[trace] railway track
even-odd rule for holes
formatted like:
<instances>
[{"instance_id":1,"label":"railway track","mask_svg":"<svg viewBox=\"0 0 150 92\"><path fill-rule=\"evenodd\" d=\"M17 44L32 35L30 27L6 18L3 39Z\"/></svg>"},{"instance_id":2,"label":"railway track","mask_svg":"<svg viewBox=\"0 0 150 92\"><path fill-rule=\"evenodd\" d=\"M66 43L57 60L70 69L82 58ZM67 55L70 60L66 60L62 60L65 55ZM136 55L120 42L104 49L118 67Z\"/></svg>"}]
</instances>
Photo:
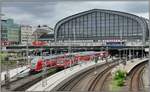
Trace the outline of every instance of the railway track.
<instances>
[{"instance_id":1,"label":"railway track","mask_svg":"<svg viewBox=\"0 0 150 92\"><path fill-rule=\"evenodd\" d=\"M67 82L62 86L56 90L59 91L102 91L103 89L104 83L106 79L110 76L111 69L117 65L118 64L115 60L114 62L109 62L109 64L107 63L103 64L99 66L98 65L95 71L95 68L89 69L91 70L86 71L83 73L78 75ZM93 73L96 71L98 73Z\"/></svg>"},{"instance_id":2,"label":"railway track","mask_svg":"<svg viewBox=\"0 0 150 92\"><path fill-rule=\"evenodd\" d=\"M136 92L142 92L143 89L144 91L144 86L142 78L143 72L144 69L147 62L143 62L145 63L142 63L138 65L134 68L132 70L129 74L130 79L129 79L128 83L129 91Z\"/></svg>"},{"instance_id":3,"label":"railway track","mask_svg":"<svg viewBox=\"0 0 150 92\"><path fill-rule=\"evenodd\" d=\"M16 80L14 80L10 82L9 81L9 87L11 88L7 89L7 87L8 85L6 84L1 85L1 90L2 92L13 91L24 91L34 84L38 82L44 78L42 77L47 77L59 71L55 69L53 69L53 70L45 72L46 73L41 72L37 74L31 75L25 76L27 77L20 78ZM43 76L44 73L45 76Z\"/></svg>"},{"instance_id":4,"label":"railway track","mask_svg":"<svg viewBox=\"0 0 150 92\"><path fill-rule=\"evenodd\" d=\"M94 78L91 83L88 89L88 91L103 91L104 83L106 79L110 76L111 69L117 65L112 65L108 67L105 68L107 69L105 69Z\"/></svg>"}]
</instances>

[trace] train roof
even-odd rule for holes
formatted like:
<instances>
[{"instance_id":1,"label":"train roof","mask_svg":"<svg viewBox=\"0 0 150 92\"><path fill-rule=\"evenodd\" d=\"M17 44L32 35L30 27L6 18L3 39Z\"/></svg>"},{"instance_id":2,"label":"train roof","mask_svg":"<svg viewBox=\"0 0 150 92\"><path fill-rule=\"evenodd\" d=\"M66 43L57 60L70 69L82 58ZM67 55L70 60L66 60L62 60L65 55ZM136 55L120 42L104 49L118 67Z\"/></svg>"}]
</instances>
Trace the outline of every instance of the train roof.
<instances>
[{"instance_id":1,"label":"train roof","mask_svg":"<svg viewBox=\"0 0 150 92\"><path fill-rule=\"evenodd\" d=\"M86 54L90 55L96 53L95 51L87 51L85 52L81 52L78 54L83 55L88 55Z\"/></svg>"},{"instance_id":2,"label":"train roof","mask_svg":"<svg viewBox=\"0 0 150 92\"><path fill-rule=\"evenodd\" d=\"M83 52L69 53L61 54L57 55L43 56L44 57L40 56L37 56L33 58L32 62L36 62L38 58L39 60L40 58L43 59L41 58L47 59L51 59L64 56L73 55L71 56L76 55L82 56L85 55L93 55L97 53L106 52L104 51L97 52L93 51L85 51L87 52Z\"/></svg>"}]
</instances>

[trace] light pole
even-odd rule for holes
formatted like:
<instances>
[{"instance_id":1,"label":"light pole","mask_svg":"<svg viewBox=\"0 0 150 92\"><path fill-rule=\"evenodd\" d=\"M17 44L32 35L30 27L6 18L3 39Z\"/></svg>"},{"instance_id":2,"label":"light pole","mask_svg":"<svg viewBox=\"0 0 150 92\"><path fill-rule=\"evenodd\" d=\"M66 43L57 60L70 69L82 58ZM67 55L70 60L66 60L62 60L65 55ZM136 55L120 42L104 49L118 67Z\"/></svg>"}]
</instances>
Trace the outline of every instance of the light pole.
<instances>
[{"instance_id":1,"label":"light pole","mask_svg":"<svg viewBox=\"0 0 150 92\"><path fill-rule=\"evenodd\" d=\"M134 44L133 39L131 43L132 43L132 50L133 60L135 56L134 55Z\"/></svg>"},{"instance_id":2,"label":"light pole","mask_svg":"<svg viewBox=\"0 0 150 92\"><path fill-rule=\"evenodd\" d=\"M120 37L121 41L119 42L121 42L121 46L123 46L122 41L123 43L123 39L122 34L123 32L121 28L120 33ZM121 52L120 51L120 56L121 56ZM121 57L120 58L120 63L121 61Z\"/></svg>"},{"instance_id":3,"label":"light pole","mask_svg":"<svg viewBox=\"0 0 150 92\"><path fill-rule=\"evenodd\" d=\"M75 33L75 28L73 26L73 30L74 38L74 45L75 43L76 38Z\"/></svg>"},{"instance_id":4,"label":"light pole","mask_svg":"<svg viewBox=\"0 0 150 92\"><path fill-rule=\"evenodd\" d=\"M76 35L75 30L75 26L73 26L73 30L74 38L73 48L73 52L75 52L75 42L76 38L75 33ZM75 60L74 62L75 59L74 60L72 56L73 63L75 63Z\"/></svg>"},{"instance_id":5,"label":"light pole","mask_svg":"<svg viewBox=\"0 0 150 92\"><path fill-rule=\"evenodd\" d=\"M28 57L29 55L29 47L28 49L29 41L29 33L27 33L27 37L26 50L26 59L29 66L30 64L30 62Z\"/></svg>"},{"instance_id":6,"label":"light pole","mask_svg":"<svg viewBox=\"0 0 150 92\"><path fill-rule=\"evenodd\" d=\"M108 62L108 57L105 57L106 61L107 64ZM108 54L108 46L106 46L106 50Z\"/></svg>"},{"instance_id":7,"label":"light pole","mask_svg":"<svg viewBox=\"0 0 150 92\"><path fill-rule=\"evenodd\" d=\"M121 49L119 49L119 56L120 60L119 58L120 62L118 60L118 65L121 61Z\"/></svg>"},{"instance_id":8,"label":"light pole","mask_svg":"<svg viewBox=\"0 0 150 92\"><path fill-rule=\"evenodd\" d=\"M149 67L148 71L149 69L149 75L148 73L149 77L149 90L150 88L150 23L149 25ZM150 22L150 16L149 18L149 24ZM149 3L150 5L150 2Z\"/></svg>"},{"instance_id":9,"label":"light pole","mask_svg":"<svg viewBox=\"0 0 150 92\"><path fill-rule=\"evenodd\" d=\"M42 61L43 63L42 64L43 68L42 66L43 71L43 75L42 78L43 76L42 84L43 88L46 84L47 86L47 79L45 79L47 76L47 72L46 59L45 61L44 56L46 56L46 53L43 52L44 48L42 47L45 45L41 45L41 53Z\"/></svg>"},{"instance_id":10,"label":"light pole","mask_svg":"<svg viewBox=\"0 0 150 92\"><path fill-rule=\"evenodd\" d=\"M43 80L42 80L42 85L44 87L45 85L47 85L47 79L46 79L46 75L47 73L46 72L47 72L47 68L46 68L46 61L44 60L44 57L42 56L42 61L43 61L43 64L42 65L44 66L42 68L43 68L43 76L42 77L43 77ZM43 54L42 54L43 55Z\"/></svg>"},{"instance_id":11,"label":"light pole","mask_svg":"<svg viewBox=\"0 0 150 92\"><path fill-rule=\"evenodd\" d=\"M149 70L148 68L149 72L149 89L150 87L150 29L149 32Z\"/></svg>"},{"instance_id":12,"label":"light pole","mask_svg":"<svg viewBox=\"0 0 150 92\"><path fill-rule=\"evenodd\" d=\"M10 82L10 76L8 64L9 58L7 55L6 62L7 62L6 69L7 69L6 72L5 76L6 88L9 89L10 89L9 80Z\"/></svg>"},{"instance_id":13,"label":"light pole","mask_svg":"<svg viewBox=\"0 0 150 92\"><path fill-rule=\"evenodd\" d=\"M69 44L68 49L68 55L70 55L71 51L71 47L70 36L69 38L69 42L68 46ZM71 68L71 62L70 63L70 70ZM71 61L71 58L69 58L70 60Z\"/></svg>"},{"instance_id":14,"label":"light pole","mask_svg":"<svg viewBox=\"0 0 150 92\"><path fill-rule=\"evenodd\" d=\"M128 61L128 49L126 49L126 57L125 64L126 66L126 62Z\"/></svg>"},{"instance_id":15,"label":"light pole","mask_svg":"<svg viewBox=\"0 0 150 92\"><path fill-rule=\"evenodd\" d=\"M64 40L64 36L62 36L62 43L64 47L65 45ZM63 52L64 52L64 51L63 50Z\"/></svg>"},{"instance_id":16,"label":"light pole","mask_svg":"<svg viewBox=\"0 0 150 92\"><path fill-rule=\"evenodd\" d=\"M139 52L136 52L137 58L139 58ZM140 40L137 40L137 43L140 43Z\"/></svg>"},{"instance_id":17,"label":"light pole","mask_svg":"<svg viewBox=\"0 0 150 92\"><path fill-rule=\"evenodd\" d=\"M129 60L131 60L131 47L129 50Z\"/></svg>"},{"instance_id":18,"label":"light pole","mask_svg":"<svg viewBox=\"0 0 150 92\"><path fill-rule=\"evenodd\" d=\"M50 48L50 54L52 57L52 50L54 49Z\"/></svg>"},{"instance_id":19,"label":"light pole","mask_svg":"<svg viewBox=\"0 0 150 92\"><path fill-rule=\"evenodd\" d=\"M143 59L143 44L142 45L141 51L142 51L142 56L141 59ZM143 42L142 42L143 43Z\"/></svg>"},{"instance_id":20,"label":"light pole","mask_svg":"<svg viewBox=\"0 0 150 92\"><path fill-rule=\"evenodd\" d=\"M145 52L143 52L145 48L144 45L145 47L145 36L144 29L143 27L143 31L142 40L142 60L144 56L143 57L144 53ZM149 28L149 30L150 30L150 29ZM150 34L150 33L149 32L149 34Z\"/></svg>"},{"instance_id":21,"label":"light pole","mask_svg":"<svg viewBox=\"0 0 150 92\"><path fill-rule=\"evenodd\" d=\"M94 58L95 64L95 70L94 74L97 74L96 67L96 65L98 61L98 56L95 56L95 60Z\"/></svg>"}]
</instances>

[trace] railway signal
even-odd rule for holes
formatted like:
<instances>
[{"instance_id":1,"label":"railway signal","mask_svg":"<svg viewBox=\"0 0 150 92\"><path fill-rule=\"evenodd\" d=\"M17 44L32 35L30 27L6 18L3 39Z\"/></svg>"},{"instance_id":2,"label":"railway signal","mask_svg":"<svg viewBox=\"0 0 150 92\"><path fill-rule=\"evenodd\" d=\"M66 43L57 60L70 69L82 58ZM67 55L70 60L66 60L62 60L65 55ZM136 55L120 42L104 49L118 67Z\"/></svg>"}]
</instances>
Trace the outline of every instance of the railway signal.
<instances>
[{"instance_id":1,"label":"railway signal","mask_svg":"<svg viewBox=\"0 0 150 92\"><path fill-rule=\"evenodd\" d=\"M17 75L19 72L18 71L19 65L19 61L17 59Z\"/></svg>"},{"instance_id":2,"label":"railway signal","mask_svg":"<svg viewBox=\"0 0 150 92\"><path fill-rule=\"evenodd\" d=\"M46 84L47 86L47 80L45 79L46 77L47 68L46 67L46 62L42 56L43 64L41 65L43 65L42 69L43 67L43 76L42 85L44 88Z\"/></svg>"}]
</instances>

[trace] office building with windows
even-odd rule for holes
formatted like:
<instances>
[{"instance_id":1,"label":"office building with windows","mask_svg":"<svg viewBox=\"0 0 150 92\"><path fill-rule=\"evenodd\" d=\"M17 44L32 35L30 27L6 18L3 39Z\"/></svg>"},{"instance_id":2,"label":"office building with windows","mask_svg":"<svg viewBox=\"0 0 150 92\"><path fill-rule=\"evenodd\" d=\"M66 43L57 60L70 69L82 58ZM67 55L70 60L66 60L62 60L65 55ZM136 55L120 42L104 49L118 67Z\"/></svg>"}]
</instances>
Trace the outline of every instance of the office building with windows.
<instances>
[{"instance_id":1,"label":"office building with windows","mask_svg":"<svg viewBox=\"0 0 150 92\"><path fill-rule=\"evenodd\" d=\"M15 23L14 23L13 19L2 19L1 22L1 42L2 46L10 45L14 45L19 44L21 39L20 38L20 34L21 30L20 25L19 25Z\"/></svg>"},{"instance_id":2,"label":"office building with windows","mask_svg":"<svg viewBox=\"0 0 150 92\"><path fill-rule=\"evenodd\" d=\"M32 43L33 38L32 33L33 35L32 26L28 25L21 25L21 43L22 45L26 45L27 43L30 44Z\"/></svg>"}]
</instances>

